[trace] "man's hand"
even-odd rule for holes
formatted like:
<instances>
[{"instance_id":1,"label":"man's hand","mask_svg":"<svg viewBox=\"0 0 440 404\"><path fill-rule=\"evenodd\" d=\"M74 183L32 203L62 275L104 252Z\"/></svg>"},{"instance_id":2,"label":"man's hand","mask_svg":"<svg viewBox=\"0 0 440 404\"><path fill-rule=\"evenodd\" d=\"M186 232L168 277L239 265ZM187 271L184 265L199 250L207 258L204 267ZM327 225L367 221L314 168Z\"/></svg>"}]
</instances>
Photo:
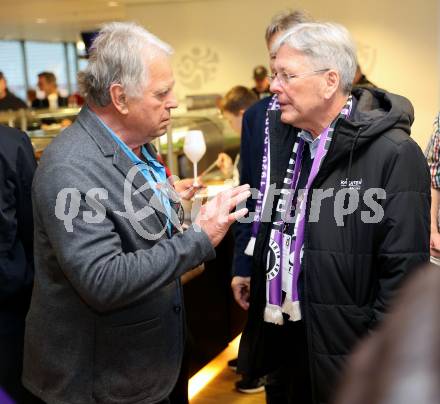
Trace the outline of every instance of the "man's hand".
<instances>
[{"instance_id":1,"label":"man's hand","mask_svg":"<svg viewBox=\"0 0 440 404\"><path fill-rule=\"evenodd\" d=\"M430 245L430 255L436 257L440 258L440 233L438 232L431 232Z\"/></svg>"},{"instance_id":2,"label":"man's hand","mask_svg":"<svg viewBox=\"0 0 440 404\"><path fill-rule=\"evenodd\" d=\"M234 276L231 283L231 287L233 292L234 298L239 305L245 310L248 310L249 308L250 288L251 278L249 277Z\"/></svg>"},{"instance_id":3,"label":"man's hand","mask_svg":"<svg viewBox=\"0 0 440 404\"><path fill-rule=\"evenodd\" d=\"M220 193L201 207L200 211L194 221L208 236L213 246L216 247L223 238L231 225L234 222L248 213L248 209L244 208L232 213L230 212L240 203L246 200L251 194L248 184L233 188L232 188Z\"/></svg>"},{"instance_id":4,"label":"man's hand","mask_svg":"<svg viewBox=\"0 0 440 404\"><path fill-rule=\"evenodd\" d=\"M431 221L430 244L430 255L436 257L440 257L440 235L438 227L439 221L439 199L440 190L431 186Z\"/></svg>"},{"instance_id":5,"label":"man's hand","mask_svg":"<svg viewBox=\"0 0 440 404\"><path fill-rule=\"evenodd\" d=\"M193 197L196 192L204 187L203 183L198 178L199 185L194 187L193 182L194 184L194 179L192 178L188 178L186 179L182 179L175 182L174 185L176 191L182 199L189 200Z\"/></svg>"}]
</instances>

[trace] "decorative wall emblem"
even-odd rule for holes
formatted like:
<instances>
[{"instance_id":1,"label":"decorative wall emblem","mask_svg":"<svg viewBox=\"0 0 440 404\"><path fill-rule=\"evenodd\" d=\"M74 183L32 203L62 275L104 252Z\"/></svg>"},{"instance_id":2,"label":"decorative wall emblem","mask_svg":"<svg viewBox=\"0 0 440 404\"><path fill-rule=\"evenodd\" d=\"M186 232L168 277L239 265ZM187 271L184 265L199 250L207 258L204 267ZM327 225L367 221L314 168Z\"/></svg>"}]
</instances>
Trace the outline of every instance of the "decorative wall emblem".
<instances>
[{"instance_id":1,"label":"decorative wall emblem","mask_svg":"<svg viewBox=\"0 0 440 404\"><path fill-rule=\"evenodd\" d=\"M192 90L196 90L201 89L203 85L210 81L214 80L218 68L219 58L217 53L209 48L203 50L198 47L193 47L189 53L183 55L180 60L177 67L177 72L180 84Z\"/></svg>"}]
</instances>

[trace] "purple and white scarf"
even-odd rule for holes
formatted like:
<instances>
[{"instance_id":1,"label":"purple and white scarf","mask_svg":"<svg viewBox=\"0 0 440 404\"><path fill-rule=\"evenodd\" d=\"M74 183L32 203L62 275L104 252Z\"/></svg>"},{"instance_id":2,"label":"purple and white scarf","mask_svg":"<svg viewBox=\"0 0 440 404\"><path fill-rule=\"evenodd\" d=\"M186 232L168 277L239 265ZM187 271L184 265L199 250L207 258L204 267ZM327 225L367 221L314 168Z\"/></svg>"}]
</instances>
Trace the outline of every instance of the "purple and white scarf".
<instances>
[{"instance_id":1,"label":"purple and white scarf","mask_svg":"<svg viewBox=\"0 0 440 404\"><path fill-rule=\"evenodd\" d=\"M269 111L275 111L280 109L277 97L277 95L273 95L266 111L264 135L264 143L263 150L262 167L259 192L256 204L255 213L251 230L251 237L244 252L246 255L253 256L256 238L261 222L261 218L264 204L267 196L268 187L267 186L270 180L270 166L269 162L270 156L269 127Z\"/></svg>"},{"instance_id":2,"label":"purple and white scarf","mask_svg":"<svg viewBox=\"0 0 440 404\"><path fill-rule=\"evenodd\" d=\"M264 321L280 325L284 324L283 313L289 315L289 321L297 321L302 319L299 301L298 288L298 283L303 253L305 225L306 221L305 214L309 191L325 157L332 139L334 128L338 120L347 118L350 114L352 106L352 97L350 96L338 117L320 134L318 147L312 165L305 189L297 191L305 142L299 135L296 139L277 206L270 236L269 247L266 263L266 305L264 315ZM283 275L292 274L292 282L287 282L284 300L282 282ZM285 226L290 223L294 223L293 235L288 234ZM294 210L294 217L290 216Z\"/></svg>"}]
</instances>

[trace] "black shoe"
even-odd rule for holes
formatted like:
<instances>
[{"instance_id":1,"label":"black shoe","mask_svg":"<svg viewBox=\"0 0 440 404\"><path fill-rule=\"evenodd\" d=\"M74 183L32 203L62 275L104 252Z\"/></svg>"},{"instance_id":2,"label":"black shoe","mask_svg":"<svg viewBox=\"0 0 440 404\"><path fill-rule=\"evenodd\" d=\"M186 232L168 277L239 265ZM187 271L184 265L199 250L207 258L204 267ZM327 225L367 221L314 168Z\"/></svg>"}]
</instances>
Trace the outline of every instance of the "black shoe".
<instances>
[{"instance_id":1,"label":"black shoe","mask_svg":"<svg viewBox=\"0 0 440 404\"><path fill-rule=\"evenodd\" d=\"M247 378L243 378L243 379L236 382L235 386L237 390L238 391L242 393L252 394L257 393L264 391L264 386L266 382L266 378L262 376L262 378L253 379L253 380Z\"/></svg>"},{"instance_id":2,"label":"black shoe","mask_svg":"<svg viewBox=\"0 0 440 404\"><path fill-rule=\"evenodd\" d=\"M228 361L228 365L229 369L230 369L236 372L237 370L237 368L238 358L234 358L236 359L232 359Z\"/></svg>"}]
</instances>

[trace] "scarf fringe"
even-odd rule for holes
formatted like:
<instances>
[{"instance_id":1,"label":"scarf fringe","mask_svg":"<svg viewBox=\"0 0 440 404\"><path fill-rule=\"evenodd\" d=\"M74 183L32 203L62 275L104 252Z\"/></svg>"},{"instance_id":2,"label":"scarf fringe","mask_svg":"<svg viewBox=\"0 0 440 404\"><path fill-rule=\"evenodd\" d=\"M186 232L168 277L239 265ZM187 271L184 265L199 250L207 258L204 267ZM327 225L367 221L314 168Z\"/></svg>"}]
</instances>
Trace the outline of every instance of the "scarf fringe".
<instances>
[{"instance_id":1,"label":"scarf fringe","mask_svg":"<svg viewBox=\"0 0 440 404\"><path fill-rule=\"evenodd\" d=\"M255 247L256 237L252 236L249 241L244 251L244 254L249 256L253 256Z\"/></svg>"},{"instance_id":2,"label":"scarf fringe","mask_svg":"<svg viewBox=\"0 0 440 404\"><path fill-rule=\"evenodd\" d=\"M270 304L266 304L265 310L264 313L264 321L267 322L279 325L283 325L284 321L282 312L281 307L276 305Z\"/></svg>"},{"instance_id":3,"label":"scarf fringe","mask_svg":"<svg viewBox=\"0 0 440 404\"><path fill-rule=\"evenodd\" d=\"M302 318L301 310L299 301L294 301L288 300L286 299L283 304L282 308L282 312L289 315L289 321L293 321L293 322L301 320Z\"/></svg>"}]
</instances>

